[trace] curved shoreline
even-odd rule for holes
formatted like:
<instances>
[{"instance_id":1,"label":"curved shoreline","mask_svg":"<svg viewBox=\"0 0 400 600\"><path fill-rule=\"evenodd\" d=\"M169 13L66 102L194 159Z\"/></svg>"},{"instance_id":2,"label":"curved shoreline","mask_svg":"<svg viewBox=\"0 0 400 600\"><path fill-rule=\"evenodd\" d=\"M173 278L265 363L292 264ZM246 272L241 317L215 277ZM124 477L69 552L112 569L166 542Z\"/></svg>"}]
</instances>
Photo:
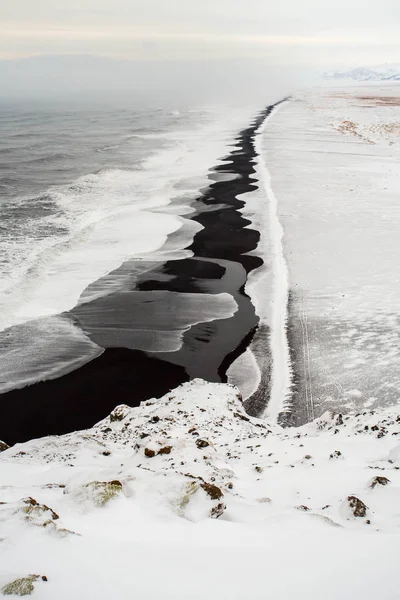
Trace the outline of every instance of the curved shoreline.
<instances>
[{"instance_id":1,"label":"curved shoreline","mask_svg":"<svg viewBox=\"0 0 400 600\"><path fill-rule=\"evenodd\" d=\"M59 378L34 384L2 395L0 405L0 438L10 444L50 434L60 434L91 426L107 415L118 404L124 403L134 406L148 398L161 396L184 381L198 377L213 381L227 381L226 372L234 360L245 351L253 336L259 321L251 300L244 290L247 275L263 264L262 258L250 253L256 249L260 238L260 232L250 228L252 222L239 212L246 203L237 197L258 188L255 165L257 154L254 142L255 135L264 121L271 113L275 104L263 110L249 127L239 133L232 150L210 174L211 184L194 203L196 212L188 218L202 226L187 249L193 253L193 257L152 264L152 269L141 274L132 289L119 290L106 297L77 306L68 313L95 343L101 330L101 346L106 349L101 355L78 369ZM135 328L123 330L124 343L119 346L116 342L119 327L136 311L148 308L150 320L154 292L166 292L219 294L228 291L239 307L233 316L192 325L183 335L183 346L176 352L141 351L136 348ZM104 315L116 321L112 337L103 325ZM175 331L173 305L164 329ZM151 342L152 331L148 330L148 335ZM136 261L129 261L132 267Z\"/></svg>"}]
</instances>

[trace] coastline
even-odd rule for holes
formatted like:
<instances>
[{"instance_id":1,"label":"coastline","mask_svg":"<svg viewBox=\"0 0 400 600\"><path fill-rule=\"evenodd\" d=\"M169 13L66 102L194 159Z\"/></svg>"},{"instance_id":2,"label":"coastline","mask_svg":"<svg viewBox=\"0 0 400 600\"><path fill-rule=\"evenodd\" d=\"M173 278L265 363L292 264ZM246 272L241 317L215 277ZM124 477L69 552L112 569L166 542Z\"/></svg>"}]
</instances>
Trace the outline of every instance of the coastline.
<instances>
[{"instance_id":1,"label":"coastline","mask_svg":"<svg viewBox=\"0 0 400 600\"><path fill-rule=\"evenodd\" d=\"M257 155L253 140L261 125L274 108L270 105L260 113L251 124L236 137L233 149L209 174L211 183L192 205L195 212L189 218L201 226L188 249L194 256L151 265L151 270L142 272L133 289L118 290L108 296L81 304L63 315L72 318L93 341L106 350L100 356L64 376L1 394L0 437L10 444L45 435L58 434L89 427L108 414L115 405L125 401L117 390L134 389L130 401L134 407L146 398L159 397L189 379L200 377L217 382L227 382L226 372L240 353L246 350L259 321L251 300L244 290L247 275L263 264L262 258L254 254L261 235L240 212L246 202L238 196L257 190L255 163ZM166 331L175 331L173 294L181 295L187 301L189 293L219 295L229 293L239 308L230 318L219 318L191 326L183 333L181 349L175 352L151 351L153 332L149 330L146 340L146 352L138 348L138 328L123 329L130 314L134 314L139 301L140 310L149 310L148 319L152 318L152 302L154 293L166 292L172 303L168 315L169 321L161 327ZM134 268L135 261L128 261L120 269ZM121 353L125 358L120 367L116 358ZM104 327L104 315L109 319ZM117 343L123 336L123 346Z\"/></svg>"}]
</instances>

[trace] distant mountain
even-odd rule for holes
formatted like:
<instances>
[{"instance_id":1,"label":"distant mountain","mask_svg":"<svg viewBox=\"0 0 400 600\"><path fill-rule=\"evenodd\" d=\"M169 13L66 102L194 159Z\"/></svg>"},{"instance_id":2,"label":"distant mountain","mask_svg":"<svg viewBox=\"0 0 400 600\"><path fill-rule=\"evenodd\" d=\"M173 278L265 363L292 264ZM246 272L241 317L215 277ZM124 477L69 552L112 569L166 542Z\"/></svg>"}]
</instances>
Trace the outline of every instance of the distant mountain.
<instances>
[{"instance_id":1,"label":"distant mountain","mask_svg":"<svg viewBox=\"0 0 400 600\"><path fill-rule=\"evenodd\" d=\"M371 67L362 67L356 68L346 71L340 71L323 74L323 79L334 80L344 80L367 81L385 81L389 80L394 81L400 81L400 64L384 64Z\"/></svg>"}]
</instances>

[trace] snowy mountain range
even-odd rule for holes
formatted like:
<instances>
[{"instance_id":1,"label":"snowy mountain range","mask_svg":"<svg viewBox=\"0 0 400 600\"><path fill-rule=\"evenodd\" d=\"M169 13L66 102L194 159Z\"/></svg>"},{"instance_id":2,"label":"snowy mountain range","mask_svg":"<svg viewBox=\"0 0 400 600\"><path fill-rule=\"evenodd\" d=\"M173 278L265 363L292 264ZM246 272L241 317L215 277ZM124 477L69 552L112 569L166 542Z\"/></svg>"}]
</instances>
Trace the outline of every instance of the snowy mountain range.
<instances>
[{"instance_id":1,"label":"snowy mountain range","mask_svg":"<svg viewBox=\"0 0 400 600\"><path fill-rule=\"evenodd\" d=\"M360 67L345 71L340 71L325 73L323 76L324 79L346 80L367 81L383 81L387 80L394 81L400 81L400 64L385 64L371 67Z\"/></svg>"}]
</instances>

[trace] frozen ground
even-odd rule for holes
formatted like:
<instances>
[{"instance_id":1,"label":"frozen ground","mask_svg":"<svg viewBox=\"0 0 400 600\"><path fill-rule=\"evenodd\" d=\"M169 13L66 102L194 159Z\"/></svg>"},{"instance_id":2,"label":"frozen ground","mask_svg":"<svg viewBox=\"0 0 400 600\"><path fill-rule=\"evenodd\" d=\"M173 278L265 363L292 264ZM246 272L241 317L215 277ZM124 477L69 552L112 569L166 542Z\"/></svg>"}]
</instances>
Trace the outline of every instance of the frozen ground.
<instances>
[{"instance_id":1,"label":"frozen ground","mask_svg":"<svg viewBox=\"0 0 400 600\"><path fill-rule=\"evenodd\" d=\"M276 215L284 230L283 246L291 292L289 338L297 371L297 414L317 420L302 426L284 429L272 421L249 418L245 413L236 387L196 380L179 387L159 400L146 402L138 408L120 407L90 430L32 441L3 451L0 443L0 588L4 593L24 589L40 600L109 600L177 600L264 599L391 600L399 599L400 485L400 412L398 408L397 305L399 282L396 271L398 212L397 141L388 123L398 122L398 105L375 99L377 95L395 98L395 88L365 90L327 90L300 95L268 121L262 144L279 214L258 218L269 228ZM273 290L278 273L269 262L265 272L255 273L248 285L265 324L277 308L262 307L263 290ZM256 223L260 197L245 207ZM253 346L243 362L259 359ZM324 412L334 405L349 414ZM258 351L271 340L258 338ZM268 236L261 240L268 250Z\"/></svg>"},{"instance_id":2,"label":"frozen ground","mask_svg":"<svg viewBox=\"0 0 400 600\"><path fill-rule=\"evenodd\" d=\"M289 308L289 338L296 377L294 398L299 423L320 415L328 409L345 410L389 406L397 403L400 389L399 319L400 285L398 262L400 249L399 234L400 221L399 184L400 143L400 84L357 85L340 88L330 87L298 94L269 121L263 140L265 162L271 175L271 186L277 201L279 219L284 231L284 252L289 270L290 303Z\"/></svg>"},{"instance_id":3,"label":"frozen ground","mask_svg":"<svg viewBox=\"0 0 400 600\"><path fill-rule=\"evenodd\" d=\"M91 430L29 442L2 452L0 460L0 586L31 575L46 576L33 582L35 599L82 599L153 600L161 596L169 600L247 598L351 600L355 598L397 600L400 581L398 562L400 523L399 503L400 481L400 415L390 410L342 417L328 413L315 422L297 429L286 429L245 415L236 388L197 380L180 387L158 401L150 401L135 410L122 406Z\"/></svg>"}]
</instances>

